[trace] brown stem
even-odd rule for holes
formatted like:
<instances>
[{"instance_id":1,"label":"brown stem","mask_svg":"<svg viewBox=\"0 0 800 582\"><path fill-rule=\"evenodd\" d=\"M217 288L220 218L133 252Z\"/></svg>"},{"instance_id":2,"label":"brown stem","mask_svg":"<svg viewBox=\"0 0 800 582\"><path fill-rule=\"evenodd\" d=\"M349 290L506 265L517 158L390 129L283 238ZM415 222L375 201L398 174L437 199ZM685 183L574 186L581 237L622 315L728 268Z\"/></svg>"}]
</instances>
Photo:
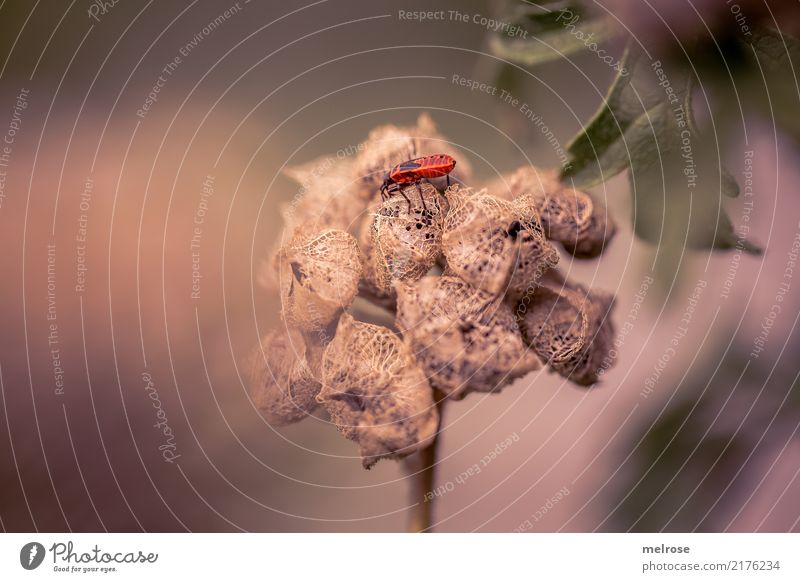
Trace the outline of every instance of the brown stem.
<instances>
[{"instance_id":1,"label":"brown stem","mask_svg":"<svg viewBox=\"0 0 800 582\"><path fill-rule=\"evenodd\" d=\"M406 531L413 533L430 532L432 521L433 499L428 500L429 493L433 491L434 477L436 462L436 452L438 441L438 433L431 445L415 454L413 459L409 458L407 462L410 480L410 499L414 504L409 510Z\"/></svg>"},{"instance_id":2,"label":"brown stem","mask_svg":"<svg viewBox=\"0 0 800 582\"><path fill-rule=\"evenodd\" d=\"M435 471L437 463L437 450L441 432L444 395L434 390L434 396L439 413L440 425L431 444L417 453L407 458L405 462L410 484L409 497L413 505L409 508L406 531L412 533L430 533L432 529L433 498L432 493L434 489Z\"/></svg>"}]
</instances>

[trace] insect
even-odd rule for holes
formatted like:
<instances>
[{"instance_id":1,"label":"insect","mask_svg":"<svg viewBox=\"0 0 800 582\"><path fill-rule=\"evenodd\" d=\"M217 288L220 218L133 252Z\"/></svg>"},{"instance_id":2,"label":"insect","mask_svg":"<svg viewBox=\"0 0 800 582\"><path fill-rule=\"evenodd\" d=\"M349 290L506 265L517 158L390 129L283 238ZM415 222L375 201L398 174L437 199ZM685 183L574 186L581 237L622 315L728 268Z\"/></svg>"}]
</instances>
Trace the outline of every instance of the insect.
<instances>
[{"instance_id":1,"label":"insect","mask_svg":"<svg viewBox=\"0 0 800 582\"><path fill-rule=\"evenodd\" d=\"M395 192L399 192L407 201L410 213L411 207L410 200L403 191L403 186L413 184L417 187L424 210L427 210L420 185L421 180L447 176L447 185L450 185L450 175L456 164L455 159L445 154L435 154L409 160L398 164L388 171L380 188L382 200L386 200Z\"/></svg>"}]
</instances>

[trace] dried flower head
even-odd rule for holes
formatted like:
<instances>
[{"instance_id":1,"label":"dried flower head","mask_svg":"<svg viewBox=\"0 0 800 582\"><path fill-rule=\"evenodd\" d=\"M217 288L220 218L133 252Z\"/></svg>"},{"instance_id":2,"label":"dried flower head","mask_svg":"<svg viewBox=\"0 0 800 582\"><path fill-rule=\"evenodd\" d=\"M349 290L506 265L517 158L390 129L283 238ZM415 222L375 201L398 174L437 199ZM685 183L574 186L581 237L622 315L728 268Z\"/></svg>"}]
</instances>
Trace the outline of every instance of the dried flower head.
<instances>
[{"instance_id":1,"label":"dried flower head","mask_svg":"<svg viewBox=\"0 0 800 582\"><path fill-rule=\"evenodd\" d=\"M604 292L590 291L579 285L573 285L563 280L550 279L538 287L531 297L523 298L517 313L522 313L520 324L525 340L554 371L580 385L590 385L598 381L600 367L609 367L614 362L610 357L614 332L610 316L613 305L613 296Z\"/></svg>"},{"instance_id":2,"label":"dried flower head","mask_svg":"<svg viewBox=\"0 0 800 582\"><path fill-rule=\"evenodd\" d=\"M348 313L340 319L335 337L325 350L322 363L322 388L316 398L327 410L338 429L348 438L358 443L364 468L369 468L382 458L401 458L430 444L438 429L439 416L428 381L399 337L386 328L356 321Z\"/></svg>"},{"instance_id":3,"label":"dried flower head","mask_svg":"<svg viewBox=\"0 0 800 582\"><path fill-rule=\"evenodd\" d=\"M272 424L295 423L321 403L341 433L358 444L365 469L383 458L401 458L423 449L432 452L444 399L434 403L435 389L456 400L471 392L495 392L541 366L544 361L555 371L580 384L592 384L612 362L609 351L613 330L608 317L614 298L564 281L555 268L560 256L550 240L557 241L576 256L596 256L615 230L605 211L586 193L563 186L556 172L522 168L477 193L462 184L472 176L468 161L445 140L425 113L410 128L387 125L374 129L359 147L355 159L330 156L284 170L286 175L301 185L301 195L283 209L283 219L292 236L273 252L263 272L279 291L286 330L267 335L253 361L252 399ZM407 172L408 185L397 173L380 188L388 171L407 160L444 152L457 160L452 182L439 176L426 162ZM402 337L391 330L394 322Z\"/></svg>"},{"instance_id":4,"label":"dried flower head","mask_svg":"<svg viewBox=\"0 0 800 582\"><path fill-rule=\"evenodd\" d=\"M445 194L450 205L450 209L445 220L442 247L450 272L457 275L470 284L493 295L505 293L514 296L521 296L536 286L547 271L557 264L559 258L556 250L545 238L536 211L527 196L511 202L494 197L484 191L476 193L459 185L449 187Z\"/></svg>"},{"instance_id":5,"label":"dried flower head","mask_svg":"<svg viewBox=\"0 0 800 582\"><path fill-rule=\"evenodd\" d=\"M400 283L396 285L398 294L397 325L431 383L451 397L460 398L472 391L487 392L496 391L518 378L540 367L540 362L535 353L524 344L517 322L511 308L499 298L470 286L459 278L451 276L426 277L415 283Z\"/></svg>"},{"instance_id":6,"label":"dried flower head","mask_svg":"<svg viewBox=\"0 0 800 582\"><path fill-rule=\"evenodd\" d=\"M333 229L318 230L312 224L299 226L291 240L279 253L280 281L282 313L286 323L306 334L318 334L329 328L334 328L341 313L350 307L356 294L363 271L362 257L355 238L346 232Z\"/></svg>"},{"instance_id":7,"label":"dried flower head","mask_svg":"<svg viewBox=\"0 0 800 582\"><path fill-rule=\"evenodd\" d=\"M276 426L282 426L302 420L317 407L316 397L322 385L313 377L306 358L306 348L302 338L298 332L280 328L271 332L262 339L260 346L255 349L250 360L249 393L254 404L269 423Z\"/></svg>"},{"instance_id":8,"label":"dried flower head","mask_svg":"<svg viewBox=\"0 0 800 582\"><path fill-rule=\"evenodd\" d=\"M510 200L515 200L525 196L529 196L540 219L546 236L550 239L560 242L568 252L579 258L590 258L598 256L615 233L615 226L604 207L583 191L568 187L559 180L557 170L543 170L530 166L522 166L510 175L494 180L491 186Z\"/></svg>"}]
</instances>

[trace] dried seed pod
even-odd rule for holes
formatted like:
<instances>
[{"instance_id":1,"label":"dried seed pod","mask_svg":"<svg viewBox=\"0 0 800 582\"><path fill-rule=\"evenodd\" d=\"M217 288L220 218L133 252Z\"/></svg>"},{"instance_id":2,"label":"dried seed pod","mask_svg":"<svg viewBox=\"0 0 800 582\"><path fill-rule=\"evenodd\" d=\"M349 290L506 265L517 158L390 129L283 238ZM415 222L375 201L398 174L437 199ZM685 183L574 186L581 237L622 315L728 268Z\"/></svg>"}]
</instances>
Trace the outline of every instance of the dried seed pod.
<instances>
[{"instance_id":1,"label":"dried seed pod","mask_svg":"<svg viewBox=\"0 0 800 582\"><path fill-rule=\"evenodd\" d=\"M444 153L452 156L457 160L458 164L453 176L462 181L469 181L472 176L471 166L465 156L439 133L432 119L426 112L419 116L416 126L402 127L391 125L380 126L370 132L367 139L359 146L361 153L357 156L354 173L363 183L366 189L376 195L387 171L399 163L417 157L439 153Z\"/></svg>"},{"instance_id":2,"label":"dried seed pod","mask_svg":"<svg viewBox=\"0 0 800 582\"><path fill-rule=\"evenodd\" d=\"M396 310L396 294L393 287L385 290L379 286L377 272L375 266L375 254L373 242L373 231L374 217L370 216L362 222L358 240L364 259L364 273L359 286L359 294L373 303L391 311Z\"/></svg>"},{"instance_id":3,"label":"dried seed pod","mask_svg":"<svg viewBox=\"0 0 800 582\"><path fill-rule=\"evenodd\" d=\"M331 419L346 437L358 443L364 468L371 468L380 458L401 458L430 444L438 429L439 416L428 381L399 337L384 327L358 322L346 313L340 320L335 337L325 350L322 363L322 387L317 399L331 415Z\"/></svg>"},{"instance_id":4,"label":"dried seed pod","mask_svg":"<svg viewBox=\"0 0 800 582\"><path fill-rule=\"evenodd\" d=\"M540 217L545 234L550 239L560 242L568 252L579 258L592 258L598 256L615 233L615 226L604 206L595 201L590 195L582 191L568 187L559 180L557 170L543 170L528 166L522 166L509 176L495 179L491 186L513 200L525 195L530 196L536 211Z\"/></svg>"},{"instance_id":5,"label":"dried seed pod","mask_svg":"<svg viewBox=\"0 0 800 582\"><path fill-rule=\"evenodd\" d=\"M356 231L355 225L360 223L359 217L367 213L368 201L372 196L372 192L364 190L362 184L353 177L354 160L350 158L340 159L333 156L323 156L305 164L284 168L283 173L302 186L291 202L282 206L281 211L285 233L293 233L298 226L313 224L317 232L330 228L347 231ZM277 240L259 267L258 276L258 284L267 290L272 291L279 289L279 255L283 241Z\"/></svg>"},{"instance_id":6,"label":"dried seed pod","mask_svg":"<svg viewBox=\"0 0 800 582\"><path fill-rule=\"evenodd\" d=\"M562 281L549 280L536 289L532 296L523 298L517 311L522 314L520 324L525 340L554 371L580 385L590 385L597 382L601 367L609 367L614 363L610 355L614 332L610 316L613 305L613 295L603 292L593 291Z\"/></svg>"},{"instance_id":7,"label":"dried seed pod","mask_svg":"<svg viewBox=\"0 0 800 582\"><path fill-rule=\"evenodd\" d=\"M588 222L577 239L569 240L564 239L560 241L567 252L580 259L596 258L601 254L616 232L616 226L607 210L604 206L598 206L595 201L593 211Z\"/></svg>"},{"instance_id":8,"label":"dried seed pod","mask_svg":"<svg viewBox=\"0 0 800 582\"><path fill-rule=\"evenodd\" d=\"M301 225L296 230L290 242L281 249L279 257L282 314L286 323L298 329L307 336L331 335L342 312L350 307L357 292L363 269L362 257L354 236L340 230L328 229L318 232L313 229L313 225Z\"/></svg>"},{"instance_id":9,"label":"dried seed pod","mask_svg":"<svg viewBox=\"0 0 800 582\"><path fill-rule=\"evenodd\" d=\"M299 332L283 329L279 329L271 332L263 338L259 347L254 350L250 360L250 372L249 393L254 404L269 423L276 426L282 426L302 420L317 407L316 397L322 385L314 377L306 360L306 348Z\"/></svg>"},{"instance_id":10,"label":"dried seed pod","mask_svg":"<svg viewBox=\"0 0 800 582\"><path fill-rule=\"evenodd\" d=\"M383 203L374 218L371 230L371 267L370 274L374 274L374 284L381 293L392 294L394 281L413 281L425 276L442 253L442 236L445 212L442 207L447 203L431 184L421 183L418 190L415 186L405 188L404 195L397 193Z\"/></svg>"},{"instance_id":11,"label":"dried seed pod","mask_svg":"<svg viewBox=\"0 0 800 582\"><path fill-rule=\"evenodd\" d=\"M432 385L458 400L471 391L488 392L497 391L514 380L541 366L536 353L524 344L516 319L510 307L498 298L471 286L457 277L444 276L440 277L426 277L412 284L397 283L398 306L396 323Z\"/></svg>"},{"instance_id":12,"label":"dried seed pod","mask_svg":"<svg viewBox=\"0 0 800 582\"><path fill-rule=\"evenodd\" d=\"M537 199L559 191L564 187L559 178L557 170L543 169L530 166L522 166L514 172L498 176L485 185L487 190L497 197L510 201L526 193L534 194Z\"/></svg>"},{"instance_id":13,"label":"dried seed pod","mask_svg":"<svg viewBox=\"0 0 800 582\"><path fill-rule=\"evenodd\" d=\"M450 208L445 220L442 248L449 269L470 284L493 295L506 293L513 297L521 296L534 288L545 273L557 264L559 257L557 251L545 238L535 210L528 197L509 202L481 192L475 194L458 184L447 189L446 195Z\"/></svg>"},{"instance_id":14,"label":"dried seed pod","mask_svg":"<svg viewBox=\"0 0 800 582\"><path fill-rule=\"evenodd\" d=\"M306 164L285 168L283 173L298 183L302 187L291 203L281 208L285 226L290 233L299 224L314 222L324 227L354 232L359 217L367 211L368 202L372 196L372 191L365 190L354 175L355 160L351 158L339 159L332 156L324 156Z\"/></svg>"},{"instance_id":15,"label":"dried seed pod","mask_svg":"<svg viewBox=\"0 0 800 582\"><path fill-rule=\"evenodd\" d=\"M589 326L589 320L583 294L568 288L560 288L555 285L544 284L535 290L532 309L526 311L525 316L521 321L524 337L545 362L555 367L569 361L582 350L587 341Z\"/></svg>"}]
</instances>

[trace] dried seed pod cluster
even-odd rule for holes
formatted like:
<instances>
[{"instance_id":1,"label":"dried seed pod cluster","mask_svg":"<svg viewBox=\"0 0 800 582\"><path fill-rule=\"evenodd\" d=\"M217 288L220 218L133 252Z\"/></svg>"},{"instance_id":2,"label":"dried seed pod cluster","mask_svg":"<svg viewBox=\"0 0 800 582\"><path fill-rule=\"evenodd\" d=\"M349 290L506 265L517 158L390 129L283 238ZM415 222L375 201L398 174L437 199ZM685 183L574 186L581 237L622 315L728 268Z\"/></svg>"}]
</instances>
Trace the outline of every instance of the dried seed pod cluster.
<instances>
[{"instance_id":1,"label":"dried seed pod cluster","mask_svg":"<svg viewBox=\"0 0 800 582\"><path fill-rule=\"evenodd\" d=\"M580 385L597 382L599 362L606 363L612 331L609 315L613 297L562 280L555 269L560 257L553 240L580 258L599 253L613 234L613 223L588 194L561 186L554 173L522 168L496 184L477 192L467 186L472 172L466 160L438 132L429 117L423 114L414 127L383 126L372 131L353 159L323 158L284 172L303 186L304 194L283 211L290 238L274 251L264 270L280 293L282 316L287 329L267 335L254 361L251 389L252 400L270 423L280 425L300 420L320 404L341 433L358 444L365 468L384 458L400 458L431 444L438 430L440 405L448 399L459 399L472 392L494 392L545 364ZM359 321L357 294L394 319L395 330ZM448 160L449 188L427 160ZM398 165L402 173L392 175L391 187L382 201L380 189L388 170Z\"/></svg>"},{"instance_id":2,"label":"dried seed pod cluster","mask_svg":"<svg viewBox=\"0 0 800 582\"><path fill-rule=\"evenodd\" d=\"M399 162L419 156L442 151L460 160L455 177L466 182L471 181L472 171L468 160L440 133L428 113L422 113L414 126L400 127L390 124L377 127L370 132L366 140L352 148L358 154L354 156L323 156L304 164L287 167L282 173L301 187L290 203L284 205L281 210L285 231L291 233L301 224L315 223L322 227L347 231L358 236L363 222L368 221L368 213L376 210L380 204L379 190L386 171ZM261 264L258 277L259 284L268 291L274 292L278 285L278 244Z\"/></svg>"}]
</instances>

